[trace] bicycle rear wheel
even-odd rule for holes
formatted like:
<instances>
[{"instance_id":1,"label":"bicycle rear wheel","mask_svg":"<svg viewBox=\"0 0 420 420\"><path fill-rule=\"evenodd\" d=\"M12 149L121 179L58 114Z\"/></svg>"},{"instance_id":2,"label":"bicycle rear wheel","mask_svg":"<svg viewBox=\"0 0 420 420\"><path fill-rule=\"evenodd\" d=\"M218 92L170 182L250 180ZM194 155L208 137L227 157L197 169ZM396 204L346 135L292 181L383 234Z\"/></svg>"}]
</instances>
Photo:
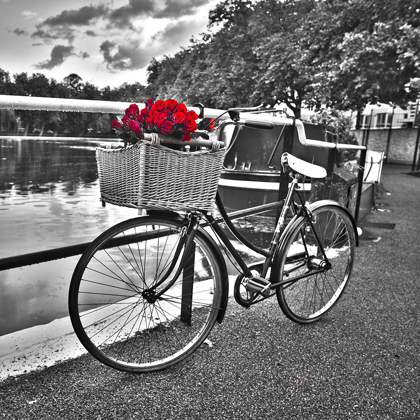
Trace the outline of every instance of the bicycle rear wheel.
<instances>
[{"instance_id":1,"label":"bicycle rear wheel","mask_svg":"<svg viewBox=\"0 0 420 420\"><path fill-rule=\"evenodd\" d=\"M314 208L312 212L313 220L313 229L306 217L302 216L295 220L286 233L278 254L274 280L288 281L277 288L277 297L279 305L287 317L295 322L302 323L308 323L316 321L328 312L340 298L350 278L354 261L356 242L355 230L352 221L346 211L338 205L330 204L325 204Z\"/></svg>"},{"instance_id":2,"label":"bicycle rear wheel","mask_svg":"<svg viewBox=\"0 0 420 420\"><path fill-rule=\"evenodd\" d=\"M172 281L180 262L179 258L174 268L170 269L171 262L176 258L176 248L180 240L183 222L177 219L165 217L142 217L122 222L107 230L90 244L77 265L71 281L69 296L70 317L77 336L88 351L101 362L116 369L131 372L144 372L164 369L180 361L192 353L205 339L214 325L221 305L222 287L221 273L212 243L205 234L198 229L181 273L172 286L159 297L159 292ZM168 278L154 289L167 273Z\"/></svg>"}]
</instances>

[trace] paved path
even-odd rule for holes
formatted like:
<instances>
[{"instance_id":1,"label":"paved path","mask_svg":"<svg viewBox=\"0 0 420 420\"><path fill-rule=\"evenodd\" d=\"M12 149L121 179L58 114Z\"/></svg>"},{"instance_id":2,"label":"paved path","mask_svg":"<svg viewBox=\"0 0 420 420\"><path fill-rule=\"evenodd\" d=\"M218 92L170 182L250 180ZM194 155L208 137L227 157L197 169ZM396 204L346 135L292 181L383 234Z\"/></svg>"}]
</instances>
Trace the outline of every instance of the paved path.
<instances>
[{"instance_id":1,"label":"paved path","mask_svg":"<svg viewBox=\"0 0 420 420\"><path fill-rule=\"evenodd\" d=\"M41 370L0 382L0 418L15 419L207 419L373 419L412 420L420 418L419 296L420 178L408 175L409 167L385 165L382 178L384 188L378 200L378 210L369 216L368 222L395 223L395 229L366 228L361 241L353 279L341 301L327 317L314 325L300 326L286 319L273 299L246 311L231 302L223 325L214 329L210 337L213 347L205 345L184 362L163 372L141 375L126 374L104 367L88 355Z\"/></svg>"}]
</instances>

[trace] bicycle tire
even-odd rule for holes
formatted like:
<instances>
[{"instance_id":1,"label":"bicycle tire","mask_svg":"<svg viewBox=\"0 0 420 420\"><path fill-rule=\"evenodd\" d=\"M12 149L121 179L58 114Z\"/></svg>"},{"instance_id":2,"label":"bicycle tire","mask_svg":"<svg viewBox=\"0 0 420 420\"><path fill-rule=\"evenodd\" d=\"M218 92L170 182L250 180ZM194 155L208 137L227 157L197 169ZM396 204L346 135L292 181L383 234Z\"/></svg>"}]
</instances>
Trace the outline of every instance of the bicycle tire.
<instances>
[{"instance_id":1,"label":"bicycle tire","mask_svg":"<svg viewBox=\"0 0 420 420\"><path fill-rule=\"evenodd\" d=\"M279 286L276 290L278 302L285 315L294 322L303 324L317 321L329 311L338 301L342 295L350 279L354 261L356 242L355 226L347 211L337 204L315 204L311 211L314 229L318 236L330 265L328 266L318 244L311 226L306 216L300 216L295 219L286 230L276 257L273 283L279 280L291 280Z\"/></svg>"},{"instance_id":2,"label":"bicycle tire","mask_svg":"<svg viewBox=\"0 0 420 420\"><path fill-rule=\"evenodd\" d=\"M222 283L221 270L212 243L200 228L196 231L194 240L195 250L188 256L180 275L174 284L158 299L154 301L150 289L169 269L184 223L177 218L153 216L141 217L125 221L110 228L91 243L78 262L72 277L69 293L69 308L71 321L76 334L83 345L95 358L106 365L119 370L138 373L160 370L176 364L195 351L204 341L213 327L221 306L222 296ZM169 277L156 291L161 291L164 285L168 284L176 270L175 266Z\"/></svg>"}]
</instances>

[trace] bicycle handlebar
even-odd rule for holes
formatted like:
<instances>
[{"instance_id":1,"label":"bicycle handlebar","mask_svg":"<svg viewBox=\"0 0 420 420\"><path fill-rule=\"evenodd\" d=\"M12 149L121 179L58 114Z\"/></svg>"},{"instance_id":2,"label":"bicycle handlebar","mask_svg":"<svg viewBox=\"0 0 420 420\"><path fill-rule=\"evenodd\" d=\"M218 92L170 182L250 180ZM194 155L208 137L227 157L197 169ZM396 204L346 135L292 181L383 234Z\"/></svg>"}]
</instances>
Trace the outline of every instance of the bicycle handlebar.
<instances>
[{"instance_id":1,"label":"bicycle handlebar","mask_svg":"<svg viewBox=\"0 0 420 420\"><path fill-rule=\"evenodd\" d=\"M341 144L317 140L307 139L304 125L301 120L285 116L278 116L260 115L250 112L257 111L261 108L257 107L255 108L231 108L240 113L240 122L253 128L270 129L277 125L284 125L288 126L295 125L297 131L298 139L302 145L307 146L326 148L333 148L347 150L347 149L362 150L366 150L365 146L346 144ZM208 108L205 108L205 117L210 118L214 118L221 117L220 110ZM230 117L227 115L222 117L224 120ZM240 112L243 110L250 111L249 113L245 112Z\"/></svg>"}]
</instances>

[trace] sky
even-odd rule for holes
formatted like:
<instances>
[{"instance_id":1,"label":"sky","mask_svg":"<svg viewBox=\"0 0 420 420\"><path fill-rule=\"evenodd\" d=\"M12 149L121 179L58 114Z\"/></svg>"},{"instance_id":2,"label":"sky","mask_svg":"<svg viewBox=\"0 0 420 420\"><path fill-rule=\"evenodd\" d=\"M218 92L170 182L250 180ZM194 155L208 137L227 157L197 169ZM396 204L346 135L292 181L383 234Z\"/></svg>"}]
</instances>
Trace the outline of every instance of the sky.
<instances>
[{"instance_id":1,"label":"sky","mask_svg":"<svg viewBox=\"0 0 420 420\"><path fill-rule=\"evenodd\" d=\"M72 73L78 74L84 83L89 82L100 88L107 86L118 87L125 82L146 84L146 69L152 58L160 59L165 55L172 56L183 47L188 47L191 38L200 39L200 34L207 30L209 12L221 0L70 0L0 0L0 68L8 72L11 77L17 73L26 72L30 75L40 73L59 82Z\"/></svg>"}]
</instances>

